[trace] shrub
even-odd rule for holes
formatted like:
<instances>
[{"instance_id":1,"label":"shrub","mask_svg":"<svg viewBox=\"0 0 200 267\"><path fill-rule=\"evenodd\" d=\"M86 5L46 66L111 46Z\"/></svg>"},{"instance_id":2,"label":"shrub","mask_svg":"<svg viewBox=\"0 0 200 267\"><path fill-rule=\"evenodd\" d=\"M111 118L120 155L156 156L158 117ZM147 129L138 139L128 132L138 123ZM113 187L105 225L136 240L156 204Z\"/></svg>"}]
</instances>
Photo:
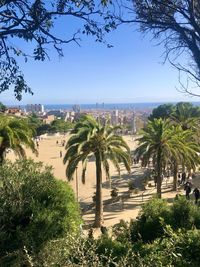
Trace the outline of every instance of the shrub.
<instances>
[{"instance_id":1,"label":"shrub","mask_svg":"<svg viewBox=\"0 0 200 267\"><path fill-rule=\"evenodd\" d=\"M43 167L42 163L35 163L29 159L25 161L18 161L14 163L8 162L0 167L0 178L1 182L0 189L0 239L1 237L0 247L1 255L24 249L24 247L29 251L33 251L38 252L46 241L65 236L68 233L75 233L78 231L81 220L80 221L79 209L74 197L74 194L70 186L65 182L56 180L52 174L51 168L47 167Z\"/></svg>"},{"instance_id":2,"label":"shrub","mask_svg":"<svg viewBox=\"0 0 200 267\"><path fill-rule=\"evenodd\" d=\"M130 180L128 183L129 192L130 191L131 191L135 189L136 187L134 181Z\"/></svg>"},{"instance_id":3,"label":"shrub","mask_svg":"<svg viewBox=\"0 0 200 267\"><path fill-rule=\"evenodd\" d=\"M103 262L106 263L107 259L111 256L112 256L113 262L119 262L120 259L128 253L128 244L124 244L115 240L113 240L110 238L106 236L101 236L103 237L98 240L97 241L97 245L96 252L99 257L103 256L105 257ZM115 266L117 265L112 265L111 263L111 266Z\"/></svg>"},{"instance_id":4,"label":"shrub","mask_svg":"<svg viewBox=\"0 0 200 267\"><path fill-rule=\"evenodd\" d=\"M200 229L200 207L193 204L193 202L186 200L183 196L179 196L174 199L173 205L169 206L165 200L158 199L154 198L147 203L143 205L138 217L136 221L132 221L130 225L131 240L136 241L141 240L145 242L153 241L155 239L163 235L164 231L163 226L169 225L175 230L179 228L189 230L194 228Z\"/></svg>"},{"instance_id":5,"label":"shrub","mask_svg":"<svg viewBox=\"0 0 200 267\"><path fill-rule=\"evenodd\" d=\"M140 256L145 264L145 266L153 266L157 267L164 266L189 267L187 266L195 267L199 267L200 257L200 230L191 230L187 231L179 229L178 231L174 232L170 226L166 226L164 229L164 234L161 238L157 239L152 243L143 245L142 249L139 250Z\"/></svg>"},{"instance_id":6,"label":"shrub","mask_svg":"<svg viewBox=\"0 0 200 267\"><path fill-rule=\"evenodd\" d=\"M171 218L170 213L170 208L165 200L154 198L153 199L143 205L138 217L136 221L132 221L130 225L130 228L131 240L134 241L142 240L146 242L151 241L160 236L163 234L163 227L162 220L166 223L170 223Z\"/></svg>"},{"instance_id":7,"label":"shrub","mask_svg":"<svg viewBox=\"0 0 200 267\"><path fill-rule=\"evenodd\" d=\"M181 196L180 196L176 198L175 199L171 208L172 212L172 227L175 229L179 228L192 229L193 226L200 228L200 209L190 201L186 200L185 197Z\"/></svg>"},{"instance_id":8,"label":"shrub","mask_svg":"<svg viewBox=\"0 0 200 267\"><path fill-rule=\"evenodd\" d=\"M116 188L115 188L111 190L111 196L112 198L116 198L118 195L118 191L120 191Z\"/></svg>"},{"instance_id":9,"label":"shrub","mask_svg":"<svg viewBox=\"0 0 200 267\"><path fill-rule=\"evenodd\" d=\"M103 267L112 267L116 266L125 267L132 266L143 267L141 266L128 264L133 262L133 256L127 245L125 245L119 242L115 241L110 238L103 236L97 240L91 239L87 239L79 237L74 238L70 237L53 241L48 242L44 248L42 249L37 258L34 266L39 267L60 267L69 266L92 267L96 266Z\"/></svg>"},{"instance_id":10,"label":"shrub","mask_svg":"<svg viewBox=\"0 0 200 267\"><path fill-rule=\"evenodd\" d=\"M119 220L121 221L119 223L114 225L112 229L115 240L119 241L120 242L125 244L126 243L130 242L130 230L129 223L123 220Z\"/></svg>"}]
</instances>

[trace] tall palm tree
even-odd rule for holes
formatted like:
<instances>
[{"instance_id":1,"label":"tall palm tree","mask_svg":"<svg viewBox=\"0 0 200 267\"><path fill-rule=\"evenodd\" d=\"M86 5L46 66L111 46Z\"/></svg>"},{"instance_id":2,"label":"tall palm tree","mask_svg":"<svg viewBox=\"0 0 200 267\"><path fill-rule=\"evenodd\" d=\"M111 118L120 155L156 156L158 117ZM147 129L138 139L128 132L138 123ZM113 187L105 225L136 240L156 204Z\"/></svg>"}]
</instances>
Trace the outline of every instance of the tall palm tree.
<instances>
[{"instance_id":1,"label":"tall palm tree","mask_svg":"<svg viewBox=\"0 0 200 267\"><path fill-rule=\"evenodd\" d=\"M191 136L190 137L189 139L196 143L196 147L198 143L200 146L200 135L199 131L200 127L199 128L200 122L200 108L197 106L192 105L191 103L185 102L180 102L175 105L175 106L174 110L171 115L170 118L173 124L181 126L181 127L184 131L188 130L192 130L192 133L188 134ZM188 167L186 163L189 163L187 159L186 161L182 161L182 170L184 171L186 166L187 167ZM193 158L191 159L195 158L195 154Z\"/></svg>"},{"instance_id":2,"label":"tall palm tree","mask_svg":"<svg viewBox=\"0 0 200 267\"><path fill-rule=\"evenodd\" d=\"M117 127L113 127L107 124L103 125L98 121L91 116L84 116L75 126L75 128L71 131L72 135L66 145L66 152L65 156L63 160L64 164L67 164L66 171L66 175L69 180L73 179L73 176L77 166L78 166L79 162L82 162L82 182L85 183L85 174L88 160L91 156L95 156L96 172L96 203L95 220L94 227L100 227L103 222L103 214L102 191L102 168L105 171L107 179L110 179L109 164L111 161L120 173L120 163L124 164L126 169L130 172L130 166L131 160L129 147L122 137L116 134Z\"/></svg>"},{"instance_id":3,"label":"tall palm tree","mask_svg":"<svg viewBox=\"0 0 200 267\"><path fill-rule=\"evenodd\" d=\"M2 164L5 159L6 150L9 148L13 150L15 154L19 157L26 157L26 155L24 147L30 148L34 153L37 153L34 142L32 139L33 135L33 132L28 125L25 120L14 117L2 115L0 117L0 164Z\"/></svg>"},{"instance_id":4,"label":"tall palm tree","mask_svg":"<svg viewBox=\"0 0 200 267\"><path fill-rule=\"evenodd\" d=\"M200 159L199 155L200 149L198 142L196 142L195 134L193 130L183 130L181 125L177 125L179 126L172 126L171 129L171 134L172 134L175 141L174 147L175 147L177 152L176 155L172 153L171 158L169 160L173 167L173 179L174 177L173 184L173 190L177 191L177 181L178 169L178 165L182 165L186 166L188 170L192 170L191 169L195 170L196 166L200 163Z\"/></svg>"},{"instance_id":5,"label":"tall palm tree","mask_svg":"<svg viewBox=\"0 0 200 267\"><path fill-rule=\"evenodd\" d=\"M146 128L143 129L141 133L142 137L138 138L139 144L138 148L136 149L135 154L142 159L143 166L147 166L152 158L157 177L157 195L161 198L162 173L165 167L169 164L171 159L175 162L180 161L181 157L180 151L183 144L182 142L179 142L178 135L179 131L182 130L177 128L171 124L169 120L155 119L153 121L149 121Z\"/></svg>"}]
</instances>

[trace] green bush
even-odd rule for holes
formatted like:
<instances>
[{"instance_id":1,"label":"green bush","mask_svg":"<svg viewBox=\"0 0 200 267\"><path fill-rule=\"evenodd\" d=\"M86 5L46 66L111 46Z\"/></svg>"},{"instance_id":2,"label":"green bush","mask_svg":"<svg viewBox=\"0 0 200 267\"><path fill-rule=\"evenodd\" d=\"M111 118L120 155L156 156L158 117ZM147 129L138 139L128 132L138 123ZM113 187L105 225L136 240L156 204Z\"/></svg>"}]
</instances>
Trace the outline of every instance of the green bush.
<instances>
[{"instance_id":1,"label":"green bush","mask_svg":"<svg viewBox=\"0 0 200 267\"><path fill-rule=\"evenodd\" d=\"M116 241L123 243L121 244L129 243L130 241L130 230L129 223L123 220L119 220L121 221L119 223L114 225L112 229L113 235Z\"/></svg>"},{"instance_id":2,"label":"green bush","mask_svg":"<svg viewBox=\"0 0 200 267\"><path fill-rule=\"evenodd\" d=\"M76 233L78 230L81 222L78 205L75 200L73 192L71 188L66 182L60 181L55 179L52 173L51 168L47 167L43 167L42 163L35 163L30 160L18 161L14 163L8 162L0 167L0 239L1 240L0 245L1 256L3 256L7 253L23 250L25 248L30 252L38 252L46 241L62 237L69 233Z\"/></svg>"},{"instance_id":3,"label":"green bush","mask_svg":"<svg viewBox=\"0 0 200 267\"><path fill-rule=\"evenodd\" d=\"M166 266L187 267L189 266L194 267L198 267L200 260L200 230L191 230L187 231L179 229L178 231L174 232L170 226L166 226L164 229L165 233L161 238L157 239L152 243L147 244L143 244L143 248L139 250L140 256L143 260L144 266L156 266L154 267Z\"/></svg>"},{"instance_id":4,"label":"green bush","mask_svg":"<svg viewBox=\"0 0 200 267\"><path fill-rule=\"evenodd\" d=\"M129 248L128 243L124 244L115 240L112 240L110 237L106 236L101 236L103 237L96 241L98 242L97 243L96 254L101 258L105 257L103 261L105 265L110 256L111 256L113 260L113 262L114 263L109 265L112 266L117 266L113 264L119 262L121 258L127 255Z\"/></svg>"},{"instance_id":5,"label":"green bush","mask_svg":"<svg viewBox=\"0 0 200 267\"><path fill-rule=\"evenodd\" d=\"M164 200L154 198L147 203L143 205L138 217L137 220L131 222L130 227L130 233L132 242L136 241L141 240L145 242L150 242L159 237L163 235L164 231L163 226L169 225L175 230L180 228L182 229L189 230L194 228L200 229L200 208L191 201L186 200L184 196L180 196L174 199L173 205L168 205L166 201Z\"/></svg>"},{"instance_id":6,"label":"green bush","mask_svg":"<svg viewBox=\"0 0 200 267\"><path fill-rule=\"evenodd\" d=\"M132 242L140 240L147 242L151 241L160 236L163 234L163 226L162 221L163 221L167 224L171 222L171 215L170 208L165 200L160 199L156 198L153 198L153 199L143 205L138 217L136 221L132 221L130 225L130 233Z\"/></svg>"},{"instance_id":7,"label":"green bush","mask_svg":"<svg viewBox=\"0 0 200 267\"><path fill-rule=\"evenodd\" d=\"M164 232L163 236L155 240L151 243L146 243L138 242L133 245L126 243L126 244L112 239L105 236L96 240L90 240L85 238L75 237L70 237L48 242L35 259L34 263L34 267L59 267L70 266L91 267L95 266L104 267L111 267L115 266L124 267L170 267L174 266L179 267L198 267L200 260L200 230L191 230L186 232L185 230L179 230L175 232L170 226L164 226Z\"/></svg>"},{"instance_id":8,"label":"green bush","mask_svg":"<svg viewBox=\"0 0 200 267\"><path fill-rule=\"evenodd\" d=\"M192 229L192 227L200 228L200 208L193 204L193 202L186 200L185 197L181 196L179 196L179 197L175 199L171 208L172 214L172 227L175 229L179 228Z\"/></svg>"},{"instance_id":9,"label":"green bush","mask_svg":"<svg viewBox=\"0 0 200 267\"><path fill-rule=\"evenodd\" d=\"M131 265L134 260L133 256L134 256L128 246L105 236L96 240L92 239L82 238L77 236L76 238L69 237L67 238L48 242L38 255L34 267L60 267L69 266L92 267L96 266L103 267L103 266L110 267L118 266L123 267L132 266L143 267L138 265Z\"/></svg>"}]
</instances>

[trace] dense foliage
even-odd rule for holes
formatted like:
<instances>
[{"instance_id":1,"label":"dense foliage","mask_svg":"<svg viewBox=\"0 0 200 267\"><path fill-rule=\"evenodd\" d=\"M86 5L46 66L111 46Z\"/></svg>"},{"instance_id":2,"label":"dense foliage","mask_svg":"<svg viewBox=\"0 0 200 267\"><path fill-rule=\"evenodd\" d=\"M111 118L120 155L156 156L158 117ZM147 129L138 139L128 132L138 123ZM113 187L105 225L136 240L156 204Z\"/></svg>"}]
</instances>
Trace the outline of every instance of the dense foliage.
<instances>
[{"instance_id":1,"label":"dense foliage","mask_svg":"<svg viewBox=\"0 0 200 267\"><path fill-rule=\"evenodd\" d=\"M80 222L79 210L72 190L66 182L56 180L53 175L50 167L43 167L42 163L37 163L29 160L27 161L18 161L14 163L8 162L4 164L0 168L0 226L0 252L2 259L0 266L7 266L3 262L7 260L6 255L11 253L15 260L15 253L22 253L25 247L29 253L37 253L46 242L53 239L77 232Z\"/></svg>"},{"instance_id":2,"label":"dense foliage","mask_svg":"<svg viewBox=\"0 0 200 267\"><path fill-rule=\"evenodd\" d=\"M113 236L110 237L106 234L97 239L85 237L80 237L64 239L59 239L55 241L50 241L43 247L35 260L35 266L41 267L50 266L56 266L60 267L67 266L79 266L86 267L101 266L112 267L116 266L123 267L154 267L173 267L171 266L185 267L190 266L195 267L199 266L200 256L200 226L199 222L195 221L199 215L200 208L181 198L177 198L172 207L168 206L165 201L158 199L153 199L148 203L144 205L137 221L131 223L131 224L123 222L113 228ZM139 227L142 230L138 236L137 239L133 240L133 231L138 231ZM185 211L184 204L190 212L183 218L180 218ZM181 223L185 220L184 227ZM175 216L178 212L180 216ZM193 220L193 224L189 223ZM149 238L145 240L148 235ZM194 228L195 226L199 229Z\"/></svg>"},{"instance_id":3,"label":"dense foliage","mask_svg":"<svg viewBox=\"0 0 200 267\"><path fill-rule=\"evenodd\" d=\"M160 105L152 110L152 112L149 117L149 120L157 119L162 118L162 119L166 119L170 118L175 109L175 106L172 104L164 104Z\"/></svg>"},{"instance_id":4,"label":"dense foliage","mask_svg":"<svg viewBox=\"0 0 200 267\"><path fill-rule=\"evenodd\" d=\"M152 113L149 117L149 120L158 119L160 118L165 119L170 119L174 124L178 124L177 123L182 125L183 129L187 129L191 128L196 120L200 121L200 108L199 106L195 106L191 103L187 102L179 102L175 104L163 104L153 109Z\"/></svg>"},{"instance_id":5,"label":"dense foliage","mask_svg":"<svg viewBox=\"0 0 200 267\"><path fill-rule=\"evenodd\" d=\"M37 254L34 250L29 251L25 246L13 251L0 259L0 265L7 267L29 266L40 267L50 267L77 266L88 267L99 266L112 267L116 266L123 267L164 267L162 266L170 267L174 266L179 267L186 267L188 266L195 267L199 266L200 256L200 219L200 207L197 206L181 197L177 197L171 206L167 205L166 201L154 198L149 202L144 204L137 220L130 223L121 222L113 228L112 237L107 234L103 235L97 239L83 235L70 236L59 238L51 238L37 247Z\"/></svg>"},{"instance_id":6,"label":"dense foliage","mask_svg":"<svg viewBox=\"0 0 200 267\"><path fill-rule=\"evenodd\" d=\"M187 230L191 230L194 228L200 229L200 208L192 203L193 202L187 201L184 197L178 196L174 201L172 205L168 205L166 201L161 199L154 198L147 203L143 205L139 215L136 221L132 221L130 227L130 239L133 243L140 240L144 242L149 242L155 240L155 239L164 235L165 227L166 225L170 225L173 230L183 229Z\"/></svg>"},{"instance_id":7,"label":"dense foliage","mask_svg":"<svg viewBox=\"0 0 200 267\"><path fill-rule=\"evenodd\" d=\"M50 126L51 126L51 132L58 132L65 133L72 129L73 129L74 125L74 123L67 121L66 121L63 119L57 119L53 121Z\"/></svg>"},{"instance_id":8,"label":"dense foliage","mask_svg":"<svg viewBox=\"0 0 200 267\"><path fill-rule=\"evenodd\" d=\"M32 113L27 119L28 124L30 127L30 128L34 129L35 134L37 135L41 135L47 133L55 133L59 132L61 133L65 133L72 129L74 127L74 123L67 121L66 121L63 119L56 119L49 124L43 123L41 118L39 118L36 114Z\"/></svg>"}]
</instances>

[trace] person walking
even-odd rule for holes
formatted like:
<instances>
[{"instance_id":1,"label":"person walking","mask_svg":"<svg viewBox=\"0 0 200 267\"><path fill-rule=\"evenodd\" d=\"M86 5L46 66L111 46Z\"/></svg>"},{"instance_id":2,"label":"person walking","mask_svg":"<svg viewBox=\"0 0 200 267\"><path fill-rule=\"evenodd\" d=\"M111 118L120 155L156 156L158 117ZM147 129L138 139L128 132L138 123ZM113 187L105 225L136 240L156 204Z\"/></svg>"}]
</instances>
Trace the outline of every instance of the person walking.
<instances>
[{"instance_id":1,"label":"person walking","mask_svg":"<svg viewBox=\"0 0 200 267\"><path fill-rule=\"evenodd\" d=\"M60 151L60 158L62 158L62 151Z\"/></svg>"},{"instance_id":2,"label":"person walking","mask_svg":"<svg viewBox=\"0 0 200 267\"><path fill-rule=\"evenodd\" d=\"M181 179L181 175L182 174L178 173L178 186L180 186L182 181Z\"/></svg>"},{"instance_id":3,"label":"person walking","mask_svg":"<svg viewBox=\"0 0 200 267\"><path fill-rule=\"evenodd\" d=\"M191 176L188 176L187 183L191 184L190 185L191 187L193 183L192 178Z\"/></svg>"},{"instance_id":4,"label":"person walking","mask_svg":"<svg viewBox=\"0 0 200 267\"><path fill-rule=\"evenodd\" d=\"M186 193L186 199L189 200L190 200L191 187L189 183L186 183L184 187L184 189Z\"/></svg>"},{"instance_id":5,"label":"person walking","mask_svg":"<svg viewBox=\"0 0 200 267\"><path fill-rule=\"evenodd\" d=\"M154 175L154 182L156 188L157 185L157 175Z\"/></svg>"},{"instance_id":6,"label":"person walking","mask_svg":"<svg viewBox=\"0 0 200 267\"><path fill-rule=\"evenodd\" d=\"M195 199L195 204L198 204L198 200L200 196L200 192L198 188L196 187L193 191L193 192Z\"/></svg>"},{"instance_id":7,"label":"person walking","mask_svg":"<svg viewBox=\"0 0 200 267\"><path fill-rule=\"evenodd\" d=\"M186 173L184 171L182 174L181 180L181 184L184 184L186 180Z\"/></svg>"}]
</instances>

